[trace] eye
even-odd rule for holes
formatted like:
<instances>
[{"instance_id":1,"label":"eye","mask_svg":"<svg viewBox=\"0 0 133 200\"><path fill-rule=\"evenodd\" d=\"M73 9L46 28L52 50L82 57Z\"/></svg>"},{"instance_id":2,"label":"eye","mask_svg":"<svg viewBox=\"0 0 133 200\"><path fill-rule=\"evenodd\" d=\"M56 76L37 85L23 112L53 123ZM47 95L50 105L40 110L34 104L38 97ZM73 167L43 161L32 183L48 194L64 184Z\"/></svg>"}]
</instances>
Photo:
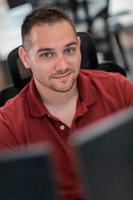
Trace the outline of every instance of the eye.
<instances>
[{"instance_id":1,"label":"eye","mask_svg":"<svg viewBox=\"0 0 133 200\"><path fill-rule=\"evenodd\" d=\"M52 52L43 52L40 56L44 58L44 59L48 59L54 56L54 53Z\"/></svg>"},{"instance_id":2,"label":"eye","mask_svg":"<svg viewBox=\"0 0 133 200\"><path fill-rule=\"evenodd\" d=\"M70 48L66 48L64 51L65 54L68 55L73 55L76 51L76 47L68 47Z\"/></svg>"}]
</instances>

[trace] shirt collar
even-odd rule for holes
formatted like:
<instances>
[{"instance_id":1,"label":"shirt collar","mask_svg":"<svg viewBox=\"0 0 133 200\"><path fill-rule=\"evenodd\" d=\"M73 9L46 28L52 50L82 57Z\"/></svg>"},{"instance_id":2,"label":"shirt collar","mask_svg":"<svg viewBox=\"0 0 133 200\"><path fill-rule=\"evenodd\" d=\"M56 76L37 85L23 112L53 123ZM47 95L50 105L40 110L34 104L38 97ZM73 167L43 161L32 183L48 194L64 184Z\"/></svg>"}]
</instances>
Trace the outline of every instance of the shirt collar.
<instances>
[{"instance_id":1,"label":"shirt collar","mask_svg":"<svg viewBox=\"0 0 133 200\"><path fill-rule=\"evenodd\" d=\"M79 74L78 80L77 84L78 83L79 94L80 102L82 102L82 105L83 103L85 107L87 107L92 104L94 104L97 100L97 95L93 84L88 72L86 72L90 70L81 70ZM38 93L33 79L32 79L30 83L29 84L29 90L27 94L27 98L30 109L31 114L35 117L41 117L47 114L49 114L47 109L46 108L43 104Z\"/></svg>"},{"instance_id":2,"label":"shirt collar","mask_svg":"<svg viewBox=\"0 0 133 200\"><path fill-rule=\"evenodd\" d=\"M46 114L48 114L48 112L46 108L43 104L40 97L38 92L34 81L33 78L32 79L29 84L29 90L27 94L27 99L28 101L31 114L35 117L41 117L45 115Z\"/></svg>"},{"instance_id":3,"label":"shirt collar","mask_svg":"<svg viewBox=\"0 0 133 200\"><path fill-rule=\"evenodd\" d=\"M91 77L89 73L89 70L80 70L80 73L78 79L79 96L81 102L87 107L93 104L97 101L98 97L96 91L94 87L93 80L92 81Z\"/></svg>"}]
</instances>

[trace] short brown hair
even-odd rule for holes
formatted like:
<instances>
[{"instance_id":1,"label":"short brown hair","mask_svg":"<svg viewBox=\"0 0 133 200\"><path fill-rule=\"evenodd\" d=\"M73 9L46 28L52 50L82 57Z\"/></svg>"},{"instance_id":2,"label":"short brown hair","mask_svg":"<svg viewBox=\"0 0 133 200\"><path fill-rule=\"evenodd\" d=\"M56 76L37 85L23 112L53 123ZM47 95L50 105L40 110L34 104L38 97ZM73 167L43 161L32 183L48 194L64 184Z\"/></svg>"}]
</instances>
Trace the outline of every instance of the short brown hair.
<instances>
[{"instance_id":1,"label":"short brown hair","mask_svg":"<svg viewBox=\"0 0 133 200\"><path fill-rule=\"evenodd\" d=\"M49 23L47 24L54 23L60 21L66 21L72 26L75 33L76 33L76 29L72 19L67 15L63 9L55 6L51 6L50 5L42 7L37 7L32 10L30 14L27 15L23 22L21 30L22 40L23 45L24 45L26 38L26 37L30 32L33 26L36 25L41 25L45 23Z\"/></svg>"}]
</instances>

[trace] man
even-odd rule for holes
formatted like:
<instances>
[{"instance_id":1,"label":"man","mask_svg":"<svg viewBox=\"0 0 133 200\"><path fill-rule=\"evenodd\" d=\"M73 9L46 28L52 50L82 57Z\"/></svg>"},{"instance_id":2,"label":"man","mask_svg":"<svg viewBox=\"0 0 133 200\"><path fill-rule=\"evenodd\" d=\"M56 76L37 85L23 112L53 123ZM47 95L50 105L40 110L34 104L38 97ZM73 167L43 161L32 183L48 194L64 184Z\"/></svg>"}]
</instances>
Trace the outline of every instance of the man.
<instances>
[{"instance_id":1,"label":"man","mask_svg":"<svg viewBox=\"0 0 133 200\"><path fill-rule=\"evenodd\" d=\"M133 87L132 83L122 76L118 74L87 70L80 70L81 55L80 52L80 39L77 37L75 28L70 18L60 9L53 7L47 7L43 8L35 8L25 19L22 26L22 39L23 47L19 47L19 55L26 68L30 68L34 77L29 84L14 98L8 102L5 106L0 109L0 147L2 150L9 149L15 149L22 146L40 142L48 142L51 144L53 151L53 162L56 172L59 194L63 200L78 200L83 199L74 163L74 156L68 142L69 137L78 129L88 125L95 121L120 110L133 105Z\"/></svg>"}]
</instances>

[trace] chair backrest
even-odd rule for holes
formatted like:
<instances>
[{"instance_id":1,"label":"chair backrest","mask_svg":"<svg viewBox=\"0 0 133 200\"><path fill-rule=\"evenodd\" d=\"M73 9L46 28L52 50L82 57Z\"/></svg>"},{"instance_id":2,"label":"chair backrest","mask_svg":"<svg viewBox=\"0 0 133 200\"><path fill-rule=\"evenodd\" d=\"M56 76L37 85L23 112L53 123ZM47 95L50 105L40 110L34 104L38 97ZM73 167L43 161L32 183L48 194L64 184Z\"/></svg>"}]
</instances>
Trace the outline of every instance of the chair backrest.
<instances>
[{"instance_id":1,"label":"chair backrest","mask_svg":"<svg viewBox=\"0 0 133 200\"><path fill-rule=\"evenodd\" d=\"M97 69L101 70L114 72L118 72L125 76L126 76L126 73L123 68L116 63L115 62L107 61L99 65L97 56L97 52L95 42L92 35L90 33L86 32L77 32L77 33L81 40L81 53L82 57L81 62L81 68L84 69ZM18 52L18 48L20 47L17 47L17 48L11 51L8 56L7 60L7 64L9 68L14 85L18 90L21 90L26 84L30 79L32 75L30 69L26 69L23 65L19 57Z\"/></svg>"},{"instance_id":2,"label":"chair backrest","mask_svg":"<svg viewBox=\"0 0 133 200\"><path fill-rule=\"evenodd\" d=\"M108 72L119 73L124 76L127 77L127 74L124 68L115 62L113 61L104 61L101 63L99 63L99 70L107 71Z\"/></svg>"},{"instance_id":3,"label":"chair backrest","mask_svg":"<svg viewBox=\"0 0 133 200\"><path fill-rule=\"evenodd\" d=\"M86 69L98 69L99 67L97 55L97 52L95 42L92 35L88 32L78 32L78 36L80 37L81 41L81 53L82 57L81 62L81 68Z\"/></svg>"},{"instance_id":4,"label":"chair backrest","mask_svg":"<svg viewBox=\"0 0 133 200\"><path fill-rule=\"evenodd\" d=\"M14 49L9 53L7 60L7 64L13 81L14 86L19 90L21 90L26 84L27 83L28 83L31 77L32 76L31 71L30 69L26 69L23 65L23 64L20 59L18 53L18 51L19 47L18 47Z\"/></svg>"}]
</instances>

